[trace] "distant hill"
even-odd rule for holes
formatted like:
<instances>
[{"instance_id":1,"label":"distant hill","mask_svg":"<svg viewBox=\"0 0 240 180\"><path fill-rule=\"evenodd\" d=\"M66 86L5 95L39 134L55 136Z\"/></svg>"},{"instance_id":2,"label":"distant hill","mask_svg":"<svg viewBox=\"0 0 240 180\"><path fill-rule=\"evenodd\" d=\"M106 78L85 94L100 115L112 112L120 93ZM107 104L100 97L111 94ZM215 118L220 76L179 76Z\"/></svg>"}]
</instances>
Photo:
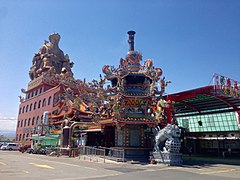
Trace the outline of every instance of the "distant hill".
<instances>
[{"instance_id":1,"label":"distant hill","mask_svg":"<svg viewBox=\"0 0 240 180\"><path fill-rule=\"evenodd\" d=\"M2 135L8 138L14 138L16 134L16 131L2 130L0 130L0 135Z\"/></svg>"}]
</instances>

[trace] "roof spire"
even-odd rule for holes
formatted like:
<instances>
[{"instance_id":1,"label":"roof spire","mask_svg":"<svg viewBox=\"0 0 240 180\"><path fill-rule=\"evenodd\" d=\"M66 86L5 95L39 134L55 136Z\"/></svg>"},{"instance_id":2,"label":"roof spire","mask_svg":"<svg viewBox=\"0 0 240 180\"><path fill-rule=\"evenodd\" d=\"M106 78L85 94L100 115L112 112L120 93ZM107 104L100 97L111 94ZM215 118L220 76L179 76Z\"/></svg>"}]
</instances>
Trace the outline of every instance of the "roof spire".
<instances>
[{"instance_id":1,"label":"roof spire","mask_svg":"<svg viewBox=\"0 0 240 180\"><path fill-rule=\"evenodd\" d=\"M134 31L128 31L129 39L128 38L129 47L129 51L134 51L134 36L136 32Z\"/></svg>"}]
</instances>

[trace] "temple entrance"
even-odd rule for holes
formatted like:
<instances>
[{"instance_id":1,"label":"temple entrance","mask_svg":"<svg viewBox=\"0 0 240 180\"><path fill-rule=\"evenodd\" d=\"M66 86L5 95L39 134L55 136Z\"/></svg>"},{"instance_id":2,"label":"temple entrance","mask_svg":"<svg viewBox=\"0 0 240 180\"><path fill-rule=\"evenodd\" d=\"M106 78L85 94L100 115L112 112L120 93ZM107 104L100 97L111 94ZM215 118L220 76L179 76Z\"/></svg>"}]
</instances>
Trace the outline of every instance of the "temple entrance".
<instances>
[{"instance_id":1,"label":"temple entrance","mask_svg":"<svg viewBox=\"0 0 240 180\"><path fill-rule=\"evenodd\" d=\"M108 126L103 129L105 130L99 131L88 131L87 134L87 140L86 145L89 146L95 146L110 147L114 147L115 145L115 127L113 126Z\"/></svg>"},{"instance_id":2,"label":"temple entrance","mask_svg":"<svg viewBox=\"0 0 240 180\"><path fill-rule=\"evenodd\" d=\"M102 135L101 131L96 131L98 132L87 132L87 137L86 146L94 146L99 147L97 146L102 146L102 142L103 144L102 140L103 134Z\"/></svg>"},{"instance_id":3,"label":"temple entrance","mask_svg":"<svg viewBox=\"0 0 240 180\"><path fill-rule=\"evenodd\" d=\"M138 125L130 125L128 126L129 134L129 146L132 147L137 147L141 146L141 127Z\"/></svg>"},{"instance_id":4,"label":"temple entrance","mask_svg":"<svg viewBox=\"0 0 240 180\"><path fill-rule=\"evenodd\" d=\"M115 127L113 126L109 126L105 127L105 132L104 130L105 136L105 147L114 147L115 145Z\"/></svg>"}]
</instances>

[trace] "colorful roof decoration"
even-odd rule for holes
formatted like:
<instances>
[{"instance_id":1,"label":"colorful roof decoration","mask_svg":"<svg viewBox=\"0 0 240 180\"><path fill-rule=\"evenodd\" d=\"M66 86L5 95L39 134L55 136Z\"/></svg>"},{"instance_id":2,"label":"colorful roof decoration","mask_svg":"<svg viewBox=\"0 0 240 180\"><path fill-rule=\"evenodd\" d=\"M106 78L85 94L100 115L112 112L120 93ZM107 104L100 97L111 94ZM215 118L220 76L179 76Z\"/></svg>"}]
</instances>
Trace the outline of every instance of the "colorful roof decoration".
<instances>
[{"instance_id":1,"label":"colorful roof decoration","mask_svg":"<svg viewBox=\"0 0 240 180\"><path fill-rule=\"evenodd\" d=\"M103 69L104 76L100 75L100 80L92 80L91 82L87 82L80 80L76 80L71 76L65 76L51 71L52 68L42 74L43 80L45 83L53 85L61 85L64 91L57 94L54 98L55 105L60 107L57 110L51 113L52 124L62 123L64 117L70 121L84 121L88 122L91 121L101 125L112 123L113 124L119 124L123 123L136 124L140 123L145 124L151 124L156 125L162 122L167 123L166 117L164 109L169 106L169 102L165 101L162 96L165 92L165 88L171 81L165 81L165 77L161 77L163 72L161 68L154 68L152 59L145 60L143 64L141 64L142 56L139 52L134 50L134 31L128 31L129 37L128 43L130 47L125 59L121 58L118 68L108 65L103 66L102 71ZM110 81L111 85L108 82Z\"/></svg>"},{"instance_id":2,"label":"colorful roof decoration","mask_svg":"<svg viewBox=\"0 0 240 180\"><path fill-rule=\"evenodd\" d=\"M207 86L191 90L173 94L169 94L166 98L171 100L175 108L175 116L178 117L192 116L208 114L212 114L228 112L240 112L240 98L237 97L235 93L231 95L230 91L234 90L230 88L227 89L223 87L218 87L214 85L210 85L212 86ZM238 91L234 91L234 92L239 93Z\"/></svg>"}]
</instances>

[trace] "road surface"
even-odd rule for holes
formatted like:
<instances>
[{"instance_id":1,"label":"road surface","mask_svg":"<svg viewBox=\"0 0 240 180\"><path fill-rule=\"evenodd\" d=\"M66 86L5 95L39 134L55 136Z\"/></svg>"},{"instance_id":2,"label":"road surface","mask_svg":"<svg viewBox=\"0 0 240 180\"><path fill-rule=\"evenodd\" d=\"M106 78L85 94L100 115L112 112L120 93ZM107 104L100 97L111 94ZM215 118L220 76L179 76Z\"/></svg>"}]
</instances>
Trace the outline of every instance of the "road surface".
<instances>
[{"instance_id":1,"label":"road surface","mask_svg":"<svg viewBox=\"0 0 240 180\"><path fill-rule=\"evenodd\" d=\"M209 165L199 165L176 167L161 165L147 165L124 163L117 163L109 161L103 162L103 160L92 160L91 162L89 158L84 159L75 158L71 158L63 156L59 157L51 157L43 155L37 155L17 152L15 151L0 151L0 180L28 180L32 179L37 180L75 180L86 179L99 180L103 179L124 180L143 180L147 179L160 180L188 180L192 179L197 180L235 180L240 179L240 166L234 165L223 165L219 164Z\"/></svg>"}]
</instances>

